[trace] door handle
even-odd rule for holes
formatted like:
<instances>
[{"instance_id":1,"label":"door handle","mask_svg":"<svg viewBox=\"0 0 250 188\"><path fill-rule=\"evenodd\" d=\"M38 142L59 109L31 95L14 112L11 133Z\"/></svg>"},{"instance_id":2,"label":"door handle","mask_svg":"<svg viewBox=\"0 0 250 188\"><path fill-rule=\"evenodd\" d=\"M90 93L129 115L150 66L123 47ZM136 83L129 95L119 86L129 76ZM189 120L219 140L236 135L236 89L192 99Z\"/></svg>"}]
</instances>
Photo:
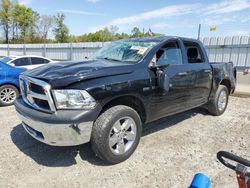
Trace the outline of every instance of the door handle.
<instances>
[{"instance_id":1,"label":"door handle","mask_svg":"<svg viewBox=\"0 0 250 188\"><path fill-rule=\"evenodd\" d=\"M211 73L213 71L209 70L204 70L205 73Z\"/></svg>"},{"instance_id":2,"label":"door handle","mask_svg":"<svg viewBox=\"0 0 250 188\"><path fill-rule=\"evenodd\" d=\"M184 76L189 74L186 72L181 72L177 74L180 76Z\"/></svg>"}]
</instances>

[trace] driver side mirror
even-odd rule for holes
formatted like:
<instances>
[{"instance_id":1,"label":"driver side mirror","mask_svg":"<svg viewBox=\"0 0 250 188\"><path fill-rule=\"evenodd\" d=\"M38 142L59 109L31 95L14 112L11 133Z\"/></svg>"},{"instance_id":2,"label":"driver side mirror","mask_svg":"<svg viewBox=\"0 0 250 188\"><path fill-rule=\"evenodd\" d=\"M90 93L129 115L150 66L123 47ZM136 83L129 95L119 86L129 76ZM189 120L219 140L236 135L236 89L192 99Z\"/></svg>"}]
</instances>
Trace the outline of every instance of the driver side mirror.
<instances>
[{"instance_id":1,"label":"driver side mirror","mask_svg":"<svg viewBox=\"0 0 250 188\"><path fill-rule=\"evenodd\" d=\"M166 64L168 65L154 65L150 66L150 69L154 71L156 75L157 85L161 91L165 93L169 91L169 78L164 70L164 69L168 67L170 65Z\"/></svg>"},{"instance_id":2,"label":"driver side mirror","mask_svg":"<svg viewBox=\"0 0 250 188\"><path fill-rule=\"evenodd\" d=\"M155 71L162 70L168 67L170 65L168 64L160 65L154 64L156 65L152 65L151 64L150 69Z\"/></svg>"}]
</instances>

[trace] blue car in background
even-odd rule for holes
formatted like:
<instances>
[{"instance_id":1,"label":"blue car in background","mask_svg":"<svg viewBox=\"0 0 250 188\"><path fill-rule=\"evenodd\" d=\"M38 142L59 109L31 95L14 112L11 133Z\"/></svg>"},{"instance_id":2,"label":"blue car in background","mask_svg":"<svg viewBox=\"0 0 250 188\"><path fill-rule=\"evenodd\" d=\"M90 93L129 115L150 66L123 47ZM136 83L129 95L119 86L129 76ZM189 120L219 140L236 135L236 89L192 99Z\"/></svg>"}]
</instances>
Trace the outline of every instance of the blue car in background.
<instances>
[{"instance_id":1,"label":"blue car in background","mask_svg":"<svg viewBox=\"0 0 250 188\"><path fill-rule=\"evenodd\" d=\"M54 62L55 61L50 60L50 59L38 56L7 56L9 57L4 57L0 59L0 106L7 106L12 105L19 94L19 75L25 71L29 69L32 69L42 65Z\"/></svg>"}]
</instances>

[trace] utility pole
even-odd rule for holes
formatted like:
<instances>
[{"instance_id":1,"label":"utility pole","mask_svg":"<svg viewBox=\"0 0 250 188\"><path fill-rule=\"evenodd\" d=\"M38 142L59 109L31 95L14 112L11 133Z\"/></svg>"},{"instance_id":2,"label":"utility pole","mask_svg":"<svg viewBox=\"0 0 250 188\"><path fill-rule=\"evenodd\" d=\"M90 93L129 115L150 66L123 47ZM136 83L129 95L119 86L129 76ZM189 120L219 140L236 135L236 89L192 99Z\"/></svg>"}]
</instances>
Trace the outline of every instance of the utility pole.
<instances>
[{"instance_id":1,"label":"utility pole","mask_svg":"<svg viewBox=\"0 0 250 188\"><path fill-rule=\"evenodd\" d=\"M201 27L201 24L199 24L198 33L198 40L200 40Z\"/></svg>"}]
</instances>

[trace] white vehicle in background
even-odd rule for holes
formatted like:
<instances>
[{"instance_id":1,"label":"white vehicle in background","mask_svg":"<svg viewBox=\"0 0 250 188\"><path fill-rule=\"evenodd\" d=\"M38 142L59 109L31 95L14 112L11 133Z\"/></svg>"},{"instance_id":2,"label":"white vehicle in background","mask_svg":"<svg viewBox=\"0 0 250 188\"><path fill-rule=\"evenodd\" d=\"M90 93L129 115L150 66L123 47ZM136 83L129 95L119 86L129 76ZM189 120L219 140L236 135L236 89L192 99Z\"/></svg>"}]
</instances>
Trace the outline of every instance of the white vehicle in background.
<instances>
[{"instance_id":1,"label":"white vehicle in background","mask_svg":"<svg viewBox=\"0 0 250 188\"><path fill-rule=\"evenodd\" d=\"M24 56L7 56L0 59L0 61L14 67L21 67L25 68L29 70L29 69L33 69L42 65L50 63L54 63L55 61L52 60L41 56L30 55L26 55Z\"/></svg>"},{"instance_id":2,"label":"white vehicle in background","mask_svg":"<svg viewBox=\"0 0 250 188\"><path fill-rule=\"evenodd\" d=\"M24 72L28 70L33 69L46 64L50 63L54 63L55 61L50 60L50 59L38 56L8 56L6 57L0 58L0 107L3 106L7 106L12 105L17 97L18 97L20 89L19 86L19 75Z\"/></svg>"}]
</instances>

